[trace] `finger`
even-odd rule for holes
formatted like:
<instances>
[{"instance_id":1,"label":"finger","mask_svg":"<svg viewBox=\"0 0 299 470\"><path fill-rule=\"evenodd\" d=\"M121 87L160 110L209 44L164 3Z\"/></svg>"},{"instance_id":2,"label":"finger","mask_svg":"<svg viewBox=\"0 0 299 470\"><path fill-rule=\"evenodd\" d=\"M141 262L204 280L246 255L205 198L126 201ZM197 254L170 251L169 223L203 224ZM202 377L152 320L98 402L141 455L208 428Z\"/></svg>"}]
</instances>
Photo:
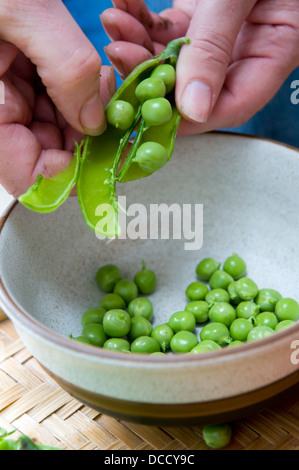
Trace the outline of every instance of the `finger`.
<instances>
[{"instance_id":1,"label":"finger","mask_svg":"<svg viewBox=\"0 0 299 470\"><path fill-rule=\"evenodd\" d=\"M14 89L18 91L19 94L23 96L25 101L30 109L32 110L34 109L35 101L35 92L31 83L19 76L9 70L6 75L9 77L9 80Z\"/></svg>"},{"instance_id":2,"label":"finger","mask_svg":"<svg viewBox=\"0 0 299 470\"><path fill-rule=\"evenodd\" d=\"M108 66L104 65L106 66L102 66L101 73L101 87L100 94L103 105L106 107L108 103L116 91L117 86L116 82L116 78L114 68L113 66Z\"/></svg>"},{"instance_id":3,"label":"finger","mask_svg":"<svg viewBox=\"0 0 299 470\"><path fill-rule=\"evenodd\" d=\"M144 47L153 53L154 49L152 41L144 26L135 18L126 12L115 8L111 8L104 11L100 16L102 24L108 37L113 41L118 41L133 42Z\"/></svg>"},{"instance_id":4,"label":"finger","mask_svg":"<svg viewBox=\"0 0 299 470\"><path fill-rule=\"evenodd\" d=\"M290 66L283 68L280 60L271 60L267 57L252 57L238 61L230 66L227 74L226 81L208 121L202 124L193 124L187 121L182 121L179 132L182 135L201 133L223 128L232 128L240 126L245 123L269 102L289 75L290 71ZM263 70L263 74L261 76L261 70ZM257 84L253 88L252 84Z\"/></svg>"},{"instance_id":5,"label":"finger","mask_svg":"<svg viewBox=\"0 0 299 470\"><path fill-rule=\"evenodd\" d=\"M48 122L44 122L32 121L28 127L33 133L37 139L40 144L41 149L56 149L63 150L63 140L61 132L56 125Z\"/></svg>"},{"instance_id":6,"label":"finger","mask_svg":"<svg viewBox=\"0 0 299 470\"><path fill-rule=\"evenodd\" d=\"M79 131L91 134L99 134L105 129L106 125L104 110L100 95L100 78L101 60L99 55L60 0L50 0L41 2L34 2L22 1L18 2L18 9L14 8L13 2L5 2L5 5L0 5L1 30L1 37L14 44L35 64L49 95L69 123Z\"/></svg>"},{"instance_id":7,"label":"finger","mask_svg":"<svg viewBox=\"0 0 299 470\"><path fill-rule=\"evenodd\" d=\"M46 177L52 176L58 173L69 164L73 156L72 152L62 150L50 149L42 149L41 145L36 136L31 130L21 124L5 124L0 126L0 139L1 143L0 156L0 182L9 194L16 198L27 191L27 190L34 182L38 173Z\"/></svg>"},{"instance_id":8,"label":"finger","mask_svg":"<svg viewBox=\"0 0 299 470\"><path fill-rule=\"evenodd\" d=\"M207 2L198 2L197 7L191 21L190 26L186 34L191 40L191 44L182 47L177 64L176 102L179 110L186 119L195 122L206 122L211 113L223 85L235 42L242 25L256 1L252 0L233 1L227 0L220 2L216 0L211 0Z\"/></svg>"},{"instance_id":9,"label":"finger","mask_svg":"<svg viewBox=\"0 0 299 470\"><path fill-rule=\"evenodd\" d=\"M182 11L191 19L195 11L197 6L198 0L187 0L189 1L183 0L173 0L173 7L174 9L178 9Z\"/></svg>"},{"instance_id":10,"label":"finger","mask_svg":"<svg viewBox=\"0 0 299 470\"><path fill-rule=\"evenodd\" d=\"M37 75L36 68L32 63L22 52L18 51L18 53L15 59L12 63L10 68L13 73L18 76L27 81L33 82L37 79Z\"/></svg>"},{"instance_id":11,"label":"finger","mask_svg":"<svg viewBox=\"0 0 299 470\"><path fill-rule=\"evenodd\" d=\"M112 3L115 8L122 10L128 13L132 16L139 20L144 26L150 26L153 20L152 18L152 14L148 8L144 0L112 0Z\"/></svg>"},{"instance_id":12,"label":"finger","mask_svg":"<svg viewBox=\"0 0 299 470\"><path fill-rule=\"evenodd\" d=\"M18 49L13 45L5 41L0 41L0 76L1 76L6 73L6 72L11 65L18 53Z\"/></svg>"},{"instance_id":13,"label":"finger","mask_svg":"<svg viewBox=\"0 0 299 470\"><path fill-rule=\"evenodd\" d=\"M63 171L70 163L73 157L73 153L69 151L62 151L55 149L43 149L40 154L35 167L32 174L35 180L38 175L41 174L46 178L50 178Z\"/></svg>"},{"instance_id":14,"label":"finger","mask_svg":"<svg viewBox=\"0 0 299 470\"><path fill-rule=\"evenodd\" d=\"M33 120L38 122L42 122L51 123L55 125L57 125L55 110L52 102L46 93L41 93L43 94L38 94L35 98L35 107L33 116Z\"/></svg>"},{"instance_id":15,"label":"finger","mask_svg":"<svg viewBox=\"0 0 299 470\"><path fill-rule=\"evenodd\" d=\"M189 25L190 19L183 9L167 9L158 14L149 10L146 4L143 0L114 0L113 3L115 7L128 13L133 17L137 19L140 24L142 24L148 33L152 40L165 45L172 40L179 37L184 36Z\"/></svg>"},{"instance_id":16,"label":"finger","mask_svg":"<svg viewBox=\"0 0 299 470\"><path fill-rule=\"evenodd\" d=\"M128 43L121 41L118 41L111 43L107 46L104 49L107 56L121 77L124 78L139 64L144 61L149 59L153 56L148 50L138 44Z\"/></svg>"},{"instance_id":17,"label":"finger","mask_svg":"<svg viewBox=\"0 0 299 470\"><path fill-rule=\"evenodd\" d=\"M1 78L4 88L4 99L5 103L2 105L0 105L0 125L5 123L16 122L21 123L25 125L29 124L32 118L32 110L28 104L24 96L11 82L6 75Z\"/></svg>"}]
</instances>

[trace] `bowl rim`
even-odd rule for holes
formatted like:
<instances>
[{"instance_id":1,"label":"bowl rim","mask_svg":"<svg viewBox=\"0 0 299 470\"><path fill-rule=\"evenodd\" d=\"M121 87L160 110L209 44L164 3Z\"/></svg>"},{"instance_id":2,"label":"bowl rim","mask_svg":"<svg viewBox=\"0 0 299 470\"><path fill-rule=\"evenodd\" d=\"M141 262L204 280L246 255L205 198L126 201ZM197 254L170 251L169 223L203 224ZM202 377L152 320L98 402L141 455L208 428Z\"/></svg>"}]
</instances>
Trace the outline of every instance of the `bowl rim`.
<instances>
[{"instance_id":1,"label":"bowl rim","mask_svg":"<svg viewBox=\"0 0 299 470\"><path fill-rule=\"evenodd\" d=\"M299 321L294 325L282 330L259 341L247 342L236 347L232 348L223 348L209 352L191 355L177 353L163 356L156 356L138 353L128 354L96 347L76 341L70 338L60 335L54 331L50 330L36 320L24 309L18 306L5 287L1 277L0 278L0 306L11 320L15 321L34 333L47 341L65 349L69 349L76 353L81 354L100 359L107 359L127 362L153 364L170 364L186 362L202 362L206 360L224 360L232 356L236 357L244 356L248 356L248 352L261 352L269 347L272 347L281 340L285 340L295 332L299 333ZM225 136L266 142L295 151L299 155L299 149L289 144L284 143L268 138L236 132L226 131L213 131L208 133L210 134ZM0 236L6 222L16 206L19 204L18 200L13 200L7 207L0 218Z\"/></svg>"}]
</instances>

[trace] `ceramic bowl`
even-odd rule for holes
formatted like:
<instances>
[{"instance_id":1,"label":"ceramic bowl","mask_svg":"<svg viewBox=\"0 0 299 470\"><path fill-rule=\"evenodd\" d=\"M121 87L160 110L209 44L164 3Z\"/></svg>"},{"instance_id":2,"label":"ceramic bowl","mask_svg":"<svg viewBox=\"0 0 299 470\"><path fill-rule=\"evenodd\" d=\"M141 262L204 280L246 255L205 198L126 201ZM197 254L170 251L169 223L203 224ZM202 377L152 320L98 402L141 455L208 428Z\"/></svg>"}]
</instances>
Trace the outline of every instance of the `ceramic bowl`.
<instances>
[{"instance_id":1,"label":"ceramic bowl","mask_svg":"<svg viewBox=\"0 0 299 470\"><path fill-rule=\"evenodd\" d=\"M151 297L154 307L154 325L167 321L173 312L184 309L186 304L185 287L195 279L195 266L202 259L210 255L222 262L235 251L247 261L248 275L260 286L279 290L284 297L299 298L299 215L299 150L267 140L225 133L213 133L205 135L177 138L173 159L163 169L144 180L118 185L118 193L127 206L126 232L124 238L108 242L99 239L85 224L76 198L69 198L63 206L51 214L41 215L28 210L18 203L12 204L1 219L0 256L1 278L0 299L2 308L14 324L23 343L50 375L68 392L91 407L120 419L151 424L200 423L237 419L262 406L298 384L299 372L298 357L299 323L267 338L236 347L199 355L188 354L160 356L118 353L76 342L68 337L81 334L80 318L85 309L98 305L102 294L95 280L96 269L107 263L116 263L120 268L124 278L132 278L143 260L157 273L158 285ZM158 205L178 210L182 217L181 230L169 222L169 231L157 236L152 210ZM192 235L192 228L196 227L196 236Z\"/></svg>"}]
</instances>

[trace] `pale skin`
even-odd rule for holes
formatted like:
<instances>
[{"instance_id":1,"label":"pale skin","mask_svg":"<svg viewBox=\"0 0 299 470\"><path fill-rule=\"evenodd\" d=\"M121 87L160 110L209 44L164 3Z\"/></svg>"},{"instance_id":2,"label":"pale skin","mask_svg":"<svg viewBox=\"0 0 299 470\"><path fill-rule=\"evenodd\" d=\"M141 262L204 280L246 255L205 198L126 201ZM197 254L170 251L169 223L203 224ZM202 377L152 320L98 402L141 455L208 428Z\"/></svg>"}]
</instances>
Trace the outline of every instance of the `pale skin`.
<instances>
[{"instance_id":1,"label":"pale skin","mask_svg":"<svg viewBox=\"0 0 299 470\"><path fill-rule=\"evenodd\" d=\"M288 76L299 64L299 8L297 0L174 0L172 9L165 10L159 15L150 12L143 0L113 0L114 8L104 11L101 16L102 23L111 40L105 51L115 67L124 78L138 63L161 51L170 40L182 36L189 36L192 45L183 46L177 66L176 104L184 118L180 127L180 134L201 133L224 127L234 127L243 124L271 99ZM16 198L32 185L38 173L49 177L62 171L71 161L74 144L85 134L100 135L106 128L104 108L115 90L115 78L112 68L101 66L101 58L82 32L60 0L2 0L0 4L0 78L5 84L5 105L0 105L0 184ZM186 88L192 82L193 86Z\"/></svg>"}]
</instances>

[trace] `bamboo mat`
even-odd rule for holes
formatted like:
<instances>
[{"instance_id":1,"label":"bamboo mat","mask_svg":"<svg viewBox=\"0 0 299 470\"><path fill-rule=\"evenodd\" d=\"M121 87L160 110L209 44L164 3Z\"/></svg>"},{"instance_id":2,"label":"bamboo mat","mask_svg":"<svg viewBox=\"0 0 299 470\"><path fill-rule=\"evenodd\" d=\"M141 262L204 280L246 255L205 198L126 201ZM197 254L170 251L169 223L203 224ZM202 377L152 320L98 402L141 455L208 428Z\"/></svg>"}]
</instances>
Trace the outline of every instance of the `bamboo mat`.
<instances>
[{"instance_id":1,"label":"bamboo mat","mask_svg":"<svg viewBox=\"0 0 299 470\"><path fill-rule=\"evenodd\" d=\"M24 346L18 336L12 323L0 312L0 427L8 431L16 430L14 436L25 434L38 443L67 450L159 450L164 451L209 450L202 438L202 430L200 426L163 427L149 426L121 421L92 410L75 399L57 385L44 371ZM233 434L232 441L226 450L299 450L299 398L292 397L245 419L232 423Z\"/></svg>"}]
</instances>

